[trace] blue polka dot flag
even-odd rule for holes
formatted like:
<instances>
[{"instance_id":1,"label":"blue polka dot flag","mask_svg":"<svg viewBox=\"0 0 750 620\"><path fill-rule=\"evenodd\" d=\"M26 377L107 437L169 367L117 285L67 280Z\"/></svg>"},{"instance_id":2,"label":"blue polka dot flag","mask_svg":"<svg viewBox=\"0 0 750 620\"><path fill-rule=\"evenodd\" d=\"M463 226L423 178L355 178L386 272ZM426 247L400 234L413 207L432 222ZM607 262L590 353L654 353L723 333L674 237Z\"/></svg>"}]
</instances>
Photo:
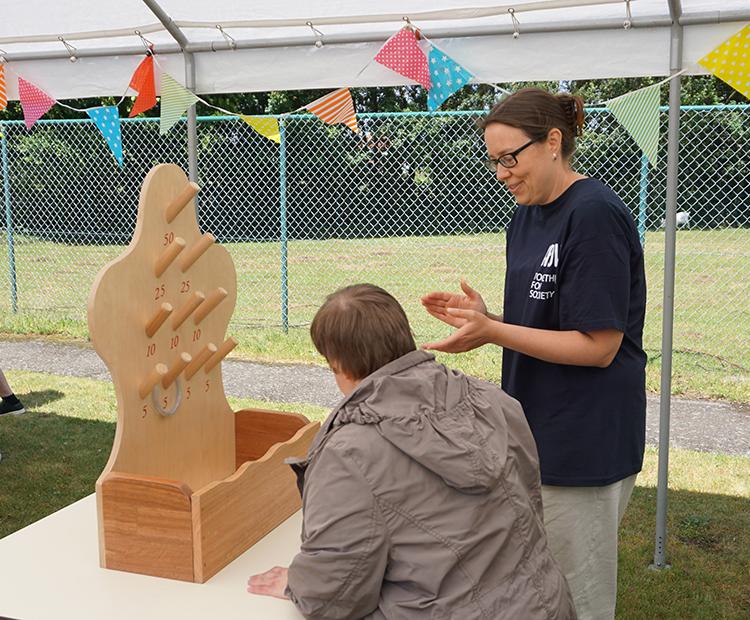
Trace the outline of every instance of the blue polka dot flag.
<instances>
[{"instance_id":1,"label":"blue polka dot flag","mask_svg":"<svg viewBox=\"0 0 750 620\"><path fill-rule=\"evenodd\" d=\"M103 106L85 110L89 116L94 122L102 134L112 152L117 160L121 168L123 164L123 158L121 132L119 111L116 106Z\"/></svg>"},{"instance_id":2,"label":"blue polka dot flag","mask_svg":"<svg viewBox=\"0 0 750 620\"><path fill-rule=\"evenodd\" d=\"M467 83L475 76L462 66L436 47L432 47L428 57L428 63L432 85L428 95L428 107L430 111L435 111L449 97Z\"/></svg>"}]
</instances>

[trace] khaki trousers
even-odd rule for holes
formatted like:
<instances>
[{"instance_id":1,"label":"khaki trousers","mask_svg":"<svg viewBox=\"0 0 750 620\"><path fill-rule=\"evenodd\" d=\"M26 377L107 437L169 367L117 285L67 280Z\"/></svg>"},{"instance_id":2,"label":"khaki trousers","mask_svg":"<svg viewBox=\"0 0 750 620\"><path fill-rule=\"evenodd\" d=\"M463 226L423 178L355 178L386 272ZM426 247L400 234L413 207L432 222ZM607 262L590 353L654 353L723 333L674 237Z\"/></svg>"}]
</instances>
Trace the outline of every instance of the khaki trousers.
<instances>
[{"instance_id":1,"label":"khaki trousers","mask_svg":"<svg viewBox=\"0 0 750 620\"><path fill-rule=\"evenodd\" d=\"M579 620L610 620L614 619L617 590L617 553L619 525L635 484L636 474L616 483L599 487L567 487L542 485L542 494L545 526L549 545L553 556L560 566L570 586Z\"/></svg>"}]
</instances>

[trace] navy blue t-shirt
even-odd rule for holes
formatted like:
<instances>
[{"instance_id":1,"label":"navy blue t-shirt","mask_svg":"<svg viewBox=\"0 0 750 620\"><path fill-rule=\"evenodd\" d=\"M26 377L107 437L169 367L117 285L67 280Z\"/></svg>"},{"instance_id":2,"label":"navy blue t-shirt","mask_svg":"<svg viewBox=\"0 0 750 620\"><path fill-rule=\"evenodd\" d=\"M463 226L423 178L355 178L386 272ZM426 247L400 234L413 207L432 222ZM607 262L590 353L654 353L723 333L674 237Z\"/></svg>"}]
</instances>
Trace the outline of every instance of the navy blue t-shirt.
<instances>
[{"instance_id":1,"label":"navy blue t-shirt","mask_svg":"<svg viewBox=\"0 0 750 620\"><path fill-rule=\"evenodd\" d=\"M586 332L614 328L624 333L622 345L608 368L588 367L549 363L505 348L503 352L502 387L521 403L537 443L543 484L567 486L597 486L610 484L641 471L645 441L645 355L642 344L646 294L643 253L633 219L623 203L612 190L596 179L579 179L558 198L548 205L518 206L507 230L507 266L504 297L504 322L541 329Z\"/></svg>"}]
</instances>

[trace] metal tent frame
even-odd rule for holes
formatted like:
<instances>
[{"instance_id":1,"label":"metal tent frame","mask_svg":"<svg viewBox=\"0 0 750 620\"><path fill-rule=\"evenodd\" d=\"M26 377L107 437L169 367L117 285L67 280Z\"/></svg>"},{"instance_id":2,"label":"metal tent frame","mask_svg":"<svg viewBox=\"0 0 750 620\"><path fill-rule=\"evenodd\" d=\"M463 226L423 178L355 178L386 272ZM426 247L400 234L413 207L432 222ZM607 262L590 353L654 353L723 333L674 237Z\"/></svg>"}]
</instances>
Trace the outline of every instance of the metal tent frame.
<instances>
[{"instance_id":1,"label":"metal tent frame","mask_svg":"<svg viewBox=\"0 0 750 620\"><path fill-rule=\"evenodd\" d=\"M524 33L550 33L622 30L624 25L628 28L670 28L669 73L674 77L670 80L666 196L665 249L660 400L659 449L655 547L652 567L659 569L668 567L666 559L666 528L669 446L676 241L676 215L677 211L681 80L678 74L682 72L684 27L690 26L750 21L750 9L703 11L683 14L682 0L668 0L669 17L630 19L624 24L622 19L587 19L572 21L538 22L523 26ZM156 0L142 0L175 42L159 45L159 54L183 54L185 62L185 79L187 88L195 92L197 74L195 54L205 52L310 46L311 36L288 37L262 40L226 37L220 42L190 42L181 27L210 27L204 22L175 22ZM437 27L420 30L431 39L458 37L467 38L514 34L516 25L485 25L466 27ZM360 32L356 34L341 33L326 35L325 46L384 42L383 32ZM83 58L141 55L145 51L141 45L76 50L76 56ZM188 109L189 177L197 181L197 127L195 105ZM625 2L630 17L630 0L546 0L533 5L519 6L519 10L534 10L540 8L561 8L600 3ZM0 50L0 57L8 61L26 61L69 58L70 49L54 51L7 53ZM401 16L392 15L364 15L357 17L328 19L333 24L375 23L399 20ZM443 9L420 14L421 18L436 20L449 18L440 16L456 10ZM274 20L284 26L313 26L309 20ZM255 27L260 21L250 22L233 22L236 27ZM23 37L18 40L51 41L49 37ZM502 10L513 14L511 5L491 8L497 13ZM156 30L157 25L142 29L145 35ZM317 19L315 25L322 25L326 20ZM123 36L123 31L111 36Z\"/></svg>"}]
</instances>

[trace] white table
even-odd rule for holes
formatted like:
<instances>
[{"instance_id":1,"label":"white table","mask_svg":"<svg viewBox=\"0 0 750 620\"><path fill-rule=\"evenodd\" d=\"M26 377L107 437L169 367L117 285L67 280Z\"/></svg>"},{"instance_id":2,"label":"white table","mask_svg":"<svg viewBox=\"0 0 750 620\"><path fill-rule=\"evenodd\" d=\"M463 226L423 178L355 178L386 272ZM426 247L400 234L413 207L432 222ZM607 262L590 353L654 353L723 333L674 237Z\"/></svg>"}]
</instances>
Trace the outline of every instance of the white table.
<instances>
[{"instance_id":1,"label":"white table","mask_svg":"<svg viewBox=\"0 0 750 620\"><path fill-rule=\"evenodd\" d=\"M262 572L276 565L287 566L300 548L301 512L295 514L203 585L99 568L99 560L95 494L91 495L23 529L0 540L0 615L25 620L73 619L80 620L134 620L208 619L277 620L300 620L302 616L290 601L246 593L246 582L250 575Z\"/></svg>"}]
</instances>

